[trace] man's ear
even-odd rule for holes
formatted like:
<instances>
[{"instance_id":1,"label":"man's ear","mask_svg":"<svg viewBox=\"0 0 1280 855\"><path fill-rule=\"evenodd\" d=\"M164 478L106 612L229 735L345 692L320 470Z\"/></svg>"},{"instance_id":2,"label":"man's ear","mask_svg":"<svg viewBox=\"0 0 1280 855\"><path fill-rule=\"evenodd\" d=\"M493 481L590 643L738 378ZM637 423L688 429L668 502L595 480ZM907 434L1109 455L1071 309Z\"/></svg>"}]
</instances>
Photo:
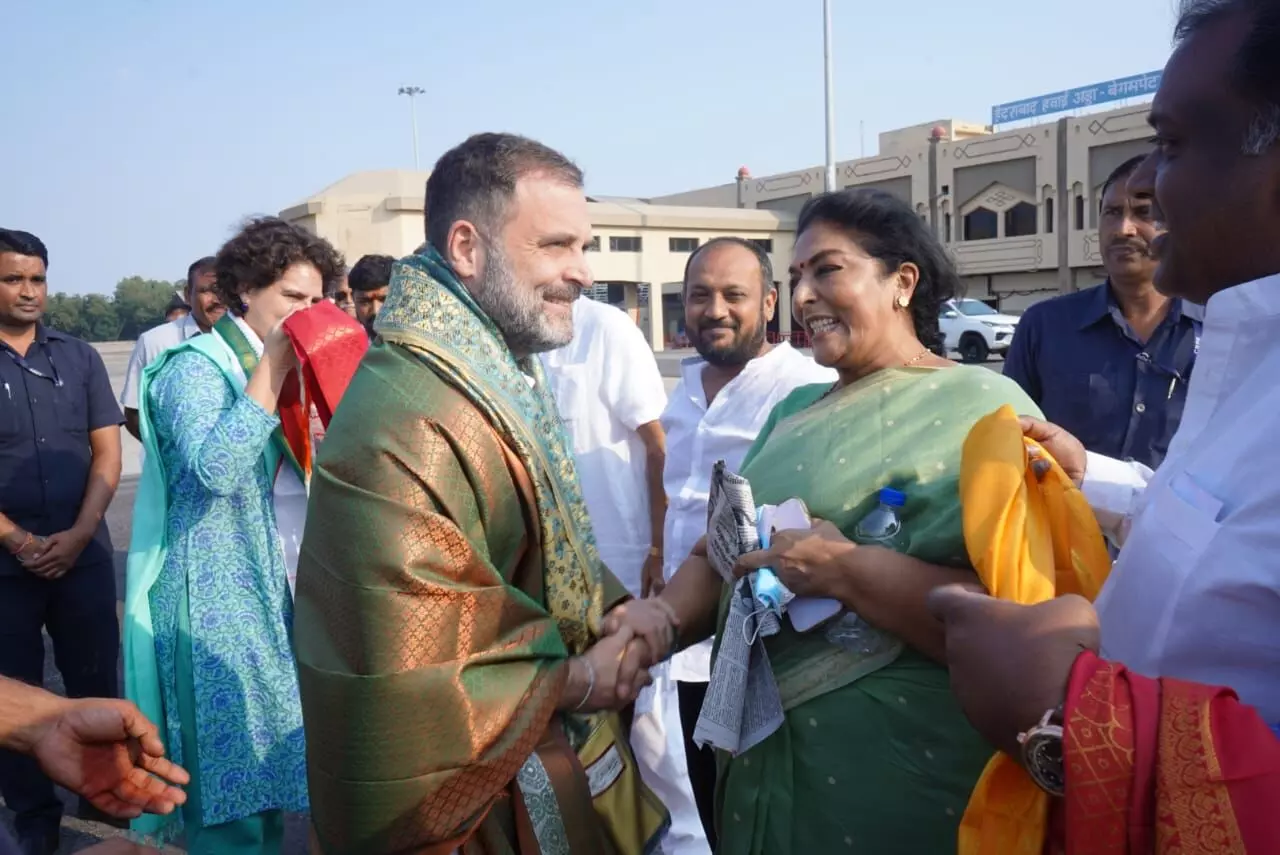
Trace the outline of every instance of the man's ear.
<instances>
[{"instance_id":1,"label":"man's ear","mask_svg":"<svg viewBox=\"0 0 1280 855\"><path fill-rule=\"evenodd\" d=\"M764 298L763 305L764 315L766 322L772 321L774 317L779 294L776 286L770 284Z\"/></svg>"},{"instance_id":2,"label":"man's ear","mask_svg":"<svg viewBox=\"0 0 1280 855\"><path fill-rule=\"evenodd\" d=\"M474 224L466 220L457 220L448 231L444 256L445 260L461 280L469 281L479 277L482 273L483 259L483 248L480 233Z\"/></svg>"}]
</instances>

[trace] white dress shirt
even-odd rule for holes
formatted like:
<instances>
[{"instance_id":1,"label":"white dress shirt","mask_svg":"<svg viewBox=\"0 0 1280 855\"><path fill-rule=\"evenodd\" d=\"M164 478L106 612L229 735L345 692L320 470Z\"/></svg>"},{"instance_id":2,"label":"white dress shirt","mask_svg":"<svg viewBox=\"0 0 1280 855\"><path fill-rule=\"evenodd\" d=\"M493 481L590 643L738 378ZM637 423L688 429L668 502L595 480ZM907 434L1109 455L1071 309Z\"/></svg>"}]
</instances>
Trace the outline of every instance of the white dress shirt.
<instances>
[{"instance_id":1,"label":"white dress shirt","mask_svg":"<svg viewBox=\"0 0 1280 855\"><path fill-rule=\"evenodd\" d=\"M669 580L705 532L711 473L716 462L723 459L731 470L737 470L775 405L798 387L818 383L834 383L838 377L834 370L822 367L787 344L781 344L746 365L742 372L725 386L708 406L701 376L707 364L700 356L682 361L680 381L661 419L668 440L664 480L668 503L664 533L664 574ZM684 650L671 661L670 677L683 682L709 682L711 641Z\"/></svg>"},{"instance_id":2,"label":"white dress shirt","mask_svg":"<svg viewBox=\"0 0 1280 855\"><path fill-rule=\"evenodd\" d=\"M603 562L635 597L641 594L641 572L650 547L652 528L646 470L646 449L636 432L638 427L659 420L666 405L665 387L653 353L636 323L624 312L603 302L582 298L573 303L574 338L569 345L540 355L555 400L573 447L581 487Z\"/></svg>"},{"instance_id":3,"label":"white dress shirt","mask_svg":"<svg viewBox=\"0 0 1280 855\"><path fill-rule=\"evenodd\" d=\"M1162 465L1155 473L1090 454L1084 489L1105 528L1124 547L1096 603L1102 629L1102 654L1148 677L1172 677L1232 688L1270 723L1280 722L1280 440L1280 298L1280 274L1219 292L1206 305L1203 334L1181 424Z\"/></svg>"},{"instance_id":4,"label":"white dress shirt","mask_svg":"<svg viewBox=\"0 0 1280 855\"><path fill-rule=\"evenodd\" d=\"M164 352L202 333L194 317L189 314L181 318L157 326L143 333L137 340L129 360L120 402L123 407L137 410L140 383L143 370Z\"/></svg>"}]
</instances>

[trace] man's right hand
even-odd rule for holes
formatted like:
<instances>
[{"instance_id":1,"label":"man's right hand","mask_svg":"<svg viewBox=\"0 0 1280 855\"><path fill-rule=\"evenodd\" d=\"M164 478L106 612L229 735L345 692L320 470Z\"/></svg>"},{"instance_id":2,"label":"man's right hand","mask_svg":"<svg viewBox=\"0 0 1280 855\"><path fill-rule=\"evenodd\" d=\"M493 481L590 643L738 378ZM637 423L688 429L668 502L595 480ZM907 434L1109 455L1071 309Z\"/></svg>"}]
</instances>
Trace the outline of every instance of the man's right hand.
<instances>
[{"instance_id":1,"label":"man's right hand","mask_svg":"<svg viewBox=\"0 0 1280 855\"><path fill-rule=\"evenodd\" d=\"M47 718L32 733L30 751L48 777L83 797L100 810L118 818L134 818L145 812L167 815L186 802L186 794L179 788L190 781L187 772L164 757L164 748L156 727L131 703L121 700L98 699L68 700L59 699L56 714Z\"/></svg>"},{"instance_id":2,"label":"man's right hand","mask_svg":"<svg viewBox=\"0 0 1280 855\"><path fill-rule=\"evenodd\" d=\"M1057 462L1077 487L1082 484L1087 463L1086 451L1082 443L1069 432L1057 425L1027 416L1023 416L1019 419L1024 436L1040 444ZM1036 468L1037 474L1042 476L1043 472ZM1033 463L1033 469L1037 466Z\"/></svg>"}]
</instances>

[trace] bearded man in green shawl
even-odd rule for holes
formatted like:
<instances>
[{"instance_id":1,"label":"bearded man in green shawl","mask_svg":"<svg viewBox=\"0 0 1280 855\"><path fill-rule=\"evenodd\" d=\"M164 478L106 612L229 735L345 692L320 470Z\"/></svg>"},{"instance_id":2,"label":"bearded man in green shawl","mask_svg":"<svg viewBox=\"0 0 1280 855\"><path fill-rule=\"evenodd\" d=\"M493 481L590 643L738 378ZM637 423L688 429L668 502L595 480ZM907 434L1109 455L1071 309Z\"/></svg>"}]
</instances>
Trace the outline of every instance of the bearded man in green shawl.
<instances>
[{"instance_id":1,"label":"bearded man in green shawl","mask_svg":"<svg viewBox=\"0 0 1280 855\"><path fill-rule=\"evenodd\" d=\"M324 853L517 853L521 855L640 855L652 851L665 828L666 814L639 779L619 717L605 711L626 706L648 680L647 668L668 654L675 638L674 614L657 601L634 601L600 562L559 418L535 353L566 345L572 337L572 303L592 281L584 254L592 237L581 171L562 155L536 142L511 135L481 134L443 155L426 184L427 245L395 266L388 298L375 326L376 340L349 386L316 461L298 577L295 632L305 726L315 843ZM604 616L617 608L627 612L626 630L601 638Z\"/></svg>"}]
</instances>

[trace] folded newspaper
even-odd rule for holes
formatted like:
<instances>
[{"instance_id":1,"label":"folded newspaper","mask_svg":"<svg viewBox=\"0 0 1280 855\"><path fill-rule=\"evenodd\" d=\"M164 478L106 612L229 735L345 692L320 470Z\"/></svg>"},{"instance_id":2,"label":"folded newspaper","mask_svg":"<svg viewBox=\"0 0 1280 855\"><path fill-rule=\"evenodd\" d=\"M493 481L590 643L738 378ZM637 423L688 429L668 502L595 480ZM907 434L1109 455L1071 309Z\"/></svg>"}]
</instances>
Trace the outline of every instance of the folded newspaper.
<instances>
[{"instance_id":1,"label":"folded newspaper","mask_svg":"<svg viewBox=\"0 0 1280 855\"><path fill-rule=\"evenodd\" d=\"M781 726L784 716L781 700L762 639L779 631L780 625L776 614L757 608L749 581L745 578L736 583L704 702L694 732L694 742L701 747L708 744L737 756L761 742ZM732 569L739 555L758 549L760 542L756 526L756 508L748 480L728 470L723 460L715 463L709 492L707 551L710 564L730 585L734 584Z\"/></svg>"}]
</instances>

